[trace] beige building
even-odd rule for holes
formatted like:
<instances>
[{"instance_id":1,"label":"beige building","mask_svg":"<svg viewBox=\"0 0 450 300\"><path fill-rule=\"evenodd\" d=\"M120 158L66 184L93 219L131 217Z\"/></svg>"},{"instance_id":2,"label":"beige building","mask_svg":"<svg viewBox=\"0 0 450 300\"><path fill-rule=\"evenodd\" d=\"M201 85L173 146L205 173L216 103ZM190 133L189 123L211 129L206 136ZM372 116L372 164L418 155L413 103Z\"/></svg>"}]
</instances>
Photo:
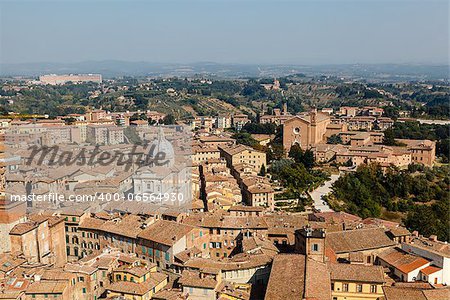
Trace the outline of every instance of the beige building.
<instances>
[{"instance_id":1,"label":"beige building","mask_svg":"<svg viewBox=\"0 0 450 300\"><path fill-rule=\"evenodd\" d=\"M247 178L243 178L241 186L243 195L243 199L247 205L259 207L260 206L264 207L272 211L274 210L274 198L275 192L270 183L266 181L266 178L258 176L248 176Z\"/></svg>"},{"instance_id":2,"label":"beige building","mask_svg":"<svg viewBox=\"0 0 450 300\"><path fill-rule=\"evenodd\" d=\"M79 74L59 75L52 74L50 75L43 75L39 77L39 81L44 84L56 85L60 84L64 84L69 82L76 83L83 83L90 82L101 83L102 81L102 76L99 74Z\"/></svg>"},{"instance_id":3,"label":"beige building","mask_svg":"<svg viewBox=\"0 0 450 300\"><path fill-rule=\"evenodd\" d=\"M220 151L217 147L200 145L197 145L192 147L192 160L195 165L205 162L211 161L214 160L219 160L220 158Z\"/></svg>"},{"instance_id":4,"label":"beige building","mask_svg":"<svg viewBox=\"0 0 450 300\"><path fill-rule=\"evenodd\" d=\"M352 264L330 263L328 265L328 269L330 273L332 299L337 300L361 300L370 299L377 300L383 298L383 286L385 282L383 268L380 266L369 266Z\"/></svg>"},{"instance_id":5,"label":"beige building","mask_svg":"<svg viewBox=\"0 0 450 300\"><path fill-rule=\"evenodd\" d=\"M309 113L295 116L286 121L283 126L283 145L287 153L288 153L292 145L297 144L303 149L308 149L315 145L324 141L327 128L331 121L330 117L326 114L318 112L314 110Z\"/></svg>"},{"instance_id":6,"label":"beige building","mask_svg":"<svg viewBox=\"0 0 450 300\"><path fill-rule=\"evenodd\" d=\"M54 216L32 215L30 221L20 223L13 227L9 234L12 250L22 252L27 260L34 263L43 263L53 265L56 267L62 267L67 261L67 257L65 251L65 235L63 218Z\"/></svg>"},{"instance_id":7,"label":"beige building","mask_svg":"<svg viewBox=\"0 0 450 300\"><path fill-rule=\"evenodd\" d=\"M426 140L422 140L400 139L395 140L406 145L406 147L412 156L412 162L426 165L431 166L434 164L435 158L435 154L436 144L434 141Z\"/></svg>"},{"instance_id":8,"label":"beige building","mask_svg":"<svg viewBox=\"0 0 450 300\"><path fill-rule=\"evenodd\" d=\"M227 162L227 166L230 168L239 164L245 163L252 167L255 172L260 172L262 165L266 166L266 155L265 153L244 145L235 145L231 146L218 146L222 157L224 157Z\"/></svg>"},{"instance_id":9,"label":"beige building","mask_svg":"<svg viewBox=\"0 0 450 300\"><path fill-rule=\"evenodd\" d=\"M86 141L94 144L107 145L113 145L120 144L124 142L124 137L123 128L114 126L88 125L86 133Z\"/></svg>"}]
</instances>

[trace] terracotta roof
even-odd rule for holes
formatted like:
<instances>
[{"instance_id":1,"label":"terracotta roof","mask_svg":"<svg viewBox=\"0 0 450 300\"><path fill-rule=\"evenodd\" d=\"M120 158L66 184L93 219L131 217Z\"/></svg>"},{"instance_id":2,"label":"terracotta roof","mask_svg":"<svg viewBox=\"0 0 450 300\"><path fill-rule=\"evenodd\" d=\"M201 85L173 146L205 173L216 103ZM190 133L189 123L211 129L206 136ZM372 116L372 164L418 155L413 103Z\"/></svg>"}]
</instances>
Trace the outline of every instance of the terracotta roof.
<instances>
[{"instance_id":1,"label":"terracotta roof","mask_svg":"<svg viewBox=\"0 0 450 300\"><path fill-rule=\"evenodd\" d=\"M177 241L190 232L195 228L189 225L177 223L177 222L163 220L159 220L149 226L141 232L138 236L140 238L156 242L162 244L170 246L174 245Z\"/></svg>"},{"instance_id":2,"label":"terracotta roof","mask_svg":"<svg viewBox=\"0 0 450 300\"><path fill-rule=\"evenodd\" d=\"M61 281L48 281L44 280L46 281L41 281L33 282L28 288L25 293L28 294L61 294L66 290L68 283L69 282Z\"/></svg>"},{"instance_id":3,"label":"terracotta roof","mask_svg":"<svg viewBox=\"0 0 450 300\"><path fill-rule=\"evenodd\" d=\"M15 225L11 230L9 234L12 235L22 235L35 229L39 226L39 223L30 221L22 223L20 223Z\"/></svg>"},{"instance_id":4,"label":"terracotta roof","mask_svg":"<svg viewBox=\"0 0 450 300\"><path fill-rule=\"evenodd\" d=\"M223 297L223 299L228 299L245 300L249 300L250 298L251 287L247 290L239 289L241 288L236 288L233 284L233 283L225 281L221 281L219 285L219 286L216 287L216 291L227 296ZM222 299L222 296L221 298L218 299Z\"/></svg>"},{"instance_id":5,"label":"terracotta roof","mask_svg":"<svg viewBox=\"0 0 450 300\"><path fill-rule=\"evenodd\" d=\"M163 300L177 300L184 299L182 296L182 292L183 291L174 289L172 290L162 290L158 292L152 296L152 299Z\"/></svg>"},{"instance_id":6,"label":"terracotta roof","mask_svg":"<svg viewBox=\"0 0 450 300\"><path fill-rule=\"evenodd\" d=\"M260 212L264 211L264 207L254 206L236 205L231 207L227 210L232 211L238 211L255 212Z\"/></svg>"},{"instance_id":7,"label":"terracotta roof","mask_svg":"<svg viewBox=\"0 0 450 300\"><path fill-rule=\"evenodd\" d=\"M85 229L100 230L101 226L105 223L105 221L100 219L94 218L86 218L79 224L79 228L81 229Z\"/></svg>"},{"instance_id":8,"label":"terracotta roof","mask_svg":"<svg viewBox=\"0 0 450 300\"><path fill-rule=\"evenodd\" d=\"M306 259L304 255L288 254L279 254L274 258L265 296L265 300L292 299L303 299L305 282L305 271Z\"/></svg>"},{"instance_id":9,"label":"terracotta roof","mask_svg":"<svg viewBox=\"0 0 450 300\"><path fill-rule=\"evenodd\" d=\"M442 289L424 289L412 287L383 286L383 289L386 300L441 300L450 298L450 292L448 288Z\"/></svg>"},{"instance_id":10,"label":"terracotta roof","mask_svg":"<svg viewBox=\"0 0 450 300\"><path fill-rule=\"evenodd\" d=\"M27 262L26 261L25 259L15 257L9 253L3 253L5 254L0 254L0 272L4 272L6 273Z\"/></svg>"},{"instance_id":11,"label":"terracotta roof","mask_svg":"<svg viewBox=\"0 0 450 300\"><path fill-rule=\"evenodd\" d=\"M213 260L205 258L192 258L185 263L185 266L193 269L213 271L227 271L249 269L257 267L269 265L272 261L272 257L264 254L241 254L236 255L229 259L223 259L220 261Z\"/></svg>"},{"instance_id":12,"label":"terracotta roof","mask_svg":"<svg viewBox=\"0 0 450 300\"><path fill-rule=\"evenodd\" d=\"M430 263L430 261L423 258L406 252L398 248L388 249L378 254L379 259L381 259L387 263L391 265L402 272L407 274L413 271Z\"/></svg>"},{"instance_id":13,"label":"terracotta roof","mask_svg":"<svg viewBox=\"0 0 450 300\"><path fill-rule=\"evenodd\" d=\"M442 271L442 269L438 267L434 266L427 266L429 267L425 267L425 268L420 270L420 272L426 275L429 275L437 272Z\"/></svg>"},{"instance_id":14,"label":"terracotta roof","mask_svg":"<svg viewBox=\"0 0 450 300\"><path fill-rule=\"evenodd\" d=\"M182 274L181 279L180 277L179 282L182 286L193 287L197 287L211 289L215 289L218 283L215 279L208 277L204 277L202 278L199 272L187 271L186 269Z\"/></svg>"},{"instance_id":15,"label":"terracotta roof","mask_svg":"<svg viewBox=\"0 0 450 300\"><path fill-rule=\"evenodd\" d=\"M435 300L450 299L450 289L448 288L440 288L442 289L424 290L423 289L423 294L424 294L427 300Z\"/></svg>"},{"instance_id":16,"label":"terracotta roof","mask_svg":"<svg viewBox=\"0 0 450 300\"><path fill-rule=\"evenodd\" d=\"M411 233L406 228L402 227L394 227L396 228L392 228L388 231L394 236L397 237L401 236L410 235Z\"/></svg>"},{"instance_id":17,"label":"terracotta roof","mask_svg":"<svg viewBox=\"0 0 450 300\"><path fill-rule=\"evenodd\" d=\"M331 299L331 281L327 266L326 264L311 259L307 259L306 264L306 271L305 290L305 294L303 298L313 300L327 300Z\"/></svg>"},{"instance_id":18,"label":"terracotta roof","mask_svg":"<svg viewBox=\"0 0 450 300\"><path fill-rule=\"evenodd\" d=\"M219 215L215 214L215 215L204 213L203 214L199 213L200 214L193 214L187 217L183 222L184 223L202 227L211 228L238 229L267 229L268 227L264 219L260 217L250 216L237 216Z\"/></svg>"},{"instance_id":19,"label":"terracotta roof","mask_svg":"<svg viewBox=\"0 0 450 300\"><path fill-rule=\"evenodd\" d=\"M383 229L377 228L371 228L369 229L360 229L336 232L331 232L327 234L327 242L332 249L333 249L335 253L342 253L382 248L392 246L397 244L394 241L390 240Z\"/></svg>"},{"instance_id":20,"label":"terracotta roof","mask_svg":"<svg viewBox=\"0 0 450 300\"><path fill-rule=\"evenodd\" d=\"M330 272L330 276L332 281L345 281L358 282L381 283L385 283L383 267L379 266L370 266L354 264L334 263L329 263L328 268Z\"/></svg>"},{"instance_id":21,"label":"terracotta roof","mask_svg":"<svg viewBox=\"0 0 450 300\"><path fill-rule=\"evenodd\" d=\"M142 296L149 292L155 285L151 285L147 281L142 283L119 281L117 281L112 283L105 287L106 290L110 291L119 292L125 294L138 295Z\"/></svg>"},{"instance_id":22,"label":"terracotta roof","mask_svg":"<svg viewBox=\"0 0 450 300\"><path fill-rule=\"evenodd\" d=\"M127 215L121 219L116 219L109 221L105 222L99 229L103 231L120 235L133 238L136 238L142 230L141 226L146 221L140 217L136 215Z\"/></svg>"},{"instance_id":23,"label":"terracotta roof","mask_svg":"<svg viewBox=\"0 0 450 300\"><path fill-rule=\"evenodd\" d=\"M151 272L150 270L144 267L138 266L140 267L131 267L124 265L114 270L116 272L122 272L131 274L138 277L141 277Z\"/></svg>"},{"instance_id":24,"label":"terracotta roof","mask_svg":"<svg viewBox=\"0 0 450 300\"><path fill-rule=\"evenodd\" d=\"M9 300L14 299L21 299L20 297L23 292L24 291L14 290L6 290L1 292L0 293L0 299L5 299Z\"/></svg>"}]
</instances>

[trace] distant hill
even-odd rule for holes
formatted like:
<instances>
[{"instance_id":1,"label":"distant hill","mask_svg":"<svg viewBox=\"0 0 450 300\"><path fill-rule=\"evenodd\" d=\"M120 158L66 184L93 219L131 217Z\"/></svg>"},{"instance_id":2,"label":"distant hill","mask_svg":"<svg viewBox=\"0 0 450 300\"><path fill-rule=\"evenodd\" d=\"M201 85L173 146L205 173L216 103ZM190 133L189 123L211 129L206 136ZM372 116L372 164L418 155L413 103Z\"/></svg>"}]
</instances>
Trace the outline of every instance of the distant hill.
<instances>
[{"instance_id":1,"label":"distant hill","mask_svg":"<svg viewBox=\"0 0 450 300\"><path fill-rule=\"evenodd\" d=\"M448 79L449 73L449 65L385 64L368 64L318 65L267 65L245 64L224 64L209 62L203 62L187 64L170 63L132 62L112 60L104 61L89 61L74 63L31 63L9 64L0 64L0 76L29 76L36 77L43 74L92 73L100 73L106 78L122 76L176 76L180 77L205 76L224 78L269 77L278 77L301 73L316 76L334 76L350 78L360 78L372 80L398 81L413 80L425 80Z\"/></svg>"}]
</instances>

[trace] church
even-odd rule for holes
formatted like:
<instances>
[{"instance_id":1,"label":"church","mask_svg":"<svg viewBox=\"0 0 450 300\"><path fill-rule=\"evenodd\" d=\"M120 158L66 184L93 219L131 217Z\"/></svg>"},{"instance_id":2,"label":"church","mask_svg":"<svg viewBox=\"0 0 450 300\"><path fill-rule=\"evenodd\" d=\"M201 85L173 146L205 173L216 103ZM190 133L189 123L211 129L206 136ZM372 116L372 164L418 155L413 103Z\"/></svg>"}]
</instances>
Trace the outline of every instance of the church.
<instances>
[{"instance_id":1,"label":"church","mask_svg":"<svg viewBox=\"0 0 450 300\"><path fill-rule=\"evenodd\" d=\"M191 169L181 154L179 158L176 155L172 143L165 138L163 128L160 127L156 138L149 144L148 149L155 149L148 155L157 155L157 153L164 153L165 156L162 165L157 165L154 163L139 168L132 177L133 181L133 189L135 200L145 200L157 204L161 204L164 206L179 206L190 201L191 195L191 190L190 177Z\"/></svg>"},{"instance_id":2,"label":"church","mask_svg":"<svg viewBox=\"0 0 450 300\"><path fill-rule=\"evenodd\" d=\"M291 147L296 144L300 146L304 150L308 149L315 145L326 141L326 133L328 125L331 123L331 119L329 115L318 111L314 109L308 113L303 113L292 117L284 122L283 127L283 145L286 152L288 154Z\"/></svg>"}]
</instances>

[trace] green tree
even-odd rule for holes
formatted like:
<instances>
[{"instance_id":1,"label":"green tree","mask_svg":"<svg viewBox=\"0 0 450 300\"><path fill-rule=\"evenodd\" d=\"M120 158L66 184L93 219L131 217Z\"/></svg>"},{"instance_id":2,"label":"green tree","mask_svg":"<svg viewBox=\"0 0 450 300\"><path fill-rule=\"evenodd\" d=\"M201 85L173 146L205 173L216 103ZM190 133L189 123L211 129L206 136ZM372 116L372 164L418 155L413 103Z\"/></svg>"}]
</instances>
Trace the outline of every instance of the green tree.
<instances>
[{"instance_id":1,"label":"green tree","mask_svg":"<svg viewBox=\"0 0 450 300\"><path fill-rule=\"evenodd\" d=\"M343 143L341 137L338 135L335 134L331 135L331 136L327 138L327 143L330 144L341 144Z\"/></svg>"},{"instance_id":2,"label":"green tree","mask_svg":"<svg viewBox=\"0 0 450 300\"><path fill-rule=\"evenodd\" d=\"M163 119L163 124L166 125L172 125L176 123L175 117L171 114L166 115Z\"/></svg>"}]
</instances>

